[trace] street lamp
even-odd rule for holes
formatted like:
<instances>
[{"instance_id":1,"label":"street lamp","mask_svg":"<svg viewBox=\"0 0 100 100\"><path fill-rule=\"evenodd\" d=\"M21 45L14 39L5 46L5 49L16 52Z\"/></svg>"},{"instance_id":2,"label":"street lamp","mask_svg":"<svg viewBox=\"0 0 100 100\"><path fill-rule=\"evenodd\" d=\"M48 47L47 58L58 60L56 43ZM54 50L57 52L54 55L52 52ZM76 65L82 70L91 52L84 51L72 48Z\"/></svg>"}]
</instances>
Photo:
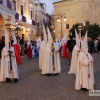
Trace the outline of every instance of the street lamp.
<instances>
[{"instance_id":1,"label":"street lamp","mask_svg":"<svg viewBox=\"0 0 100 100\"><path fill-rule=\"evenodd\" d=\"M18 21L15 22L16 26L15 24L13 30L16 31L17 31L17 35L18 35L18 31L22 31L23 29L23 25L19 24L18 25Z\"/></svg>"},{"instance_id":2,"label":"street lamp","mask_svg":"<svg viewBox=\"0 0 100 100\"><path fill-rule=\"evenodd\" d=\"M30 31L29 26L26 31L27 32L29 32Z\"/></svg>"},{"instance_id":3,"label":"street lamp","mask_svg":"<svg viewBox=\"0 0 100 100\"><path fill-rule=\"evenodd\" d=\"M11 18L9 17L8 17L5 19L6 21L5 25L8 32L8 35L5 31L5 34L6 40L4 41L8 42L9 46L10 49L10 33L12 30L10 20L11 22Z\"/></svg>"},{"instance_id":4,"label":"street lamp","mask_svg":"<svg viewBox=\"0 0 100 100\"><path fill-rule=\"evenodd\" d=\"M63 17L65 22L67 20L65 16L65 12L64 14L59 14L55 16L59 16L58 17L57 21L60 22L61 22L61 39L63 37L62 24L62 19Z\"/></svg>"},{"instance_id":5,"label":"street lamp","mask_svg":"<svg viewBox=\"0 0 100 100\"><path fill-rule=\"evenodd\" d=\"M83 26L80 24L78 27L79 35L80 40L81 38L81 31L83 30Z\"/></svg>"}]
</instances>

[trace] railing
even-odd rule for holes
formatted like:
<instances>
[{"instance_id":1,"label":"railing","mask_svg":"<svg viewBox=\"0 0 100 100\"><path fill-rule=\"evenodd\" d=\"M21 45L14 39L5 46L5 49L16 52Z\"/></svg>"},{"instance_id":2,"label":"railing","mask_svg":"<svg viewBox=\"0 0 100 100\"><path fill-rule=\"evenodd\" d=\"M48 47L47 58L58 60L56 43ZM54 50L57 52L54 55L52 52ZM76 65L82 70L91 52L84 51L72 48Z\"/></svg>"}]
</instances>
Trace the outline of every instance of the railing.
<instances>
[{"instance_id":1,"label":"railing","mask_svg":"<svg viewBox=\"0 0 100 100\"><path fill-rule=\"evenodd\" d=\"M12 2L9 0L7 0L7 7L11 9L12 9Z\"/></svg>"},{"instance_id":2,"label":"railing","mask_svg":"<svg viewBox=\"0 0 100 100\"><path fill-rule=\"evenodd\" d=\"M3 0L0 0L0 4L3 4Z\"/></svg>"},{"instance_id":3,"label":"railing","mask_svg":"<svg viewBox=\"0 0 100 100\"><path fill-rule=\"evenodd\" d=\"M15 19L19 20L19 14L17 12L15 15Z\"/></svg>"},{"instance_id":4,"label":"railing","mask_svg":"<svg viewBox=\"0 0 100 100\"><path fill-rule=\"evenodd\" d=\"M20 16L17 12L15 15L15 19L25 22L26 22L35 26L36 24L34 20L28 20L25 16L21 15Z\"/></svg>"},{"instance_id":5,"label":"railing","mask_svg":"<svg viewBox=\"0 0 100 100\"><path fill-rule=\"evenodd\" d=\"M26 17L24 16L22 16L22 21L25 22L26 22Z\"/></svg>"},{"instance_id":6,"label":"railing","mask_svg":"<svg viewBox=\"0 0 100 100\"><path fill-rule=\"evenodd\" d=\"M34 25L35 27L36 24L34 20L32 20L32 25Z\"/></svg>"}]
</instances>

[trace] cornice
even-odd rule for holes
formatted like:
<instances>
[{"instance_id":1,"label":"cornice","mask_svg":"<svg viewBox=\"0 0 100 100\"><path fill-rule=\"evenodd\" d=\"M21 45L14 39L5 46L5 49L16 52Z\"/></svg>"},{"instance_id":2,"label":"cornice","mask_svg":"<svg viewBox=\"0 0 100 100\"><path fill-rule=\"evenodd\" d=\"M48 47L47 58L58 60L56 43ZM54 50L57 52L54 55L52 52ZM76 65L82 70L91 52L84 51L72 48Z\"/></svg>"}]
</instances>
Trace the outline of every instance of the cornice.
<instances>
[{"instance_id":1,"label":"cornice","mask_svg":"<svg viewBox=\"0 0 100 100\"><path fill-rule=\"evenodd\" d=\"M29 4L30 8L34 8L35 7L31 4Z\"/></svg>"},{"instance_id":2,"label":"cornice","mask_svg":"<svg viewBox=\"0 0 100 100\"><path fill-rule=\"evenodd\" d=\"M26 23L22 21L17 20L20 24L31 27L37 29L37 26L32 25L28 23Z\"/></svg>"},{"instance_id":3,"label":"cornice","mask_svg":"<svg viewBox=\"0 0 100 100\"><path fill-rule=\"evenodd\" d=\"M11 9L10 9L7 7L1 4L0 5L0 10L1 10L10 14L14 15L15 17L16 11Z\"/></svg>"}]
</instances>

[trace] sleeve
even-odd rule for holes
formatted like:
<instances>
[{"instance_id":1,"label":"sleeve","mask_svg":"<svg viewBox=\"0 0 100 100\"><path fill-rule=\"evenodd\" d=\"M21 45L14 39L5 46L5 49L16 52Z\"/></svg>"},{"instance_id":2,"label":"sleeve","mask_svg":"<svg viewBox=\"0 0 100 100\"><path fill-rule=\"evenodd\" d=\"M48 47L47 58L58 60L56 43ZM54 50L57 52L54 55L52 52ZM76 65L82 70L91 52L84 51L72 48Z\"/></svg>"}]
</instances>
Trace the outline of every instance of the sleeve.
<instances>
[{"instance_id":1,"label":"sleeve","mask_svg":"<svg viewBox=\"0 0 100 100\"><path fill-rule=\"evenodd\" d=\"M4 54L5 57L9 56L9 52L7 51L5 51Z\"/></svg>"},{"instance_id":2,"label":"sleeve","mask_svg":"<svg viewBox=\"0 0 100 100\"><path fill-rule=\"evenodd\" d=\"M88 53L89 57L89 62L93 61L93 57L89 54Z\"/></svg>"},{"instance_id":3,"label":"sleeve","mask_svg":"<svg viewBox=\"0 0 100 100\"><path fill-rule=\"evenodd\" d=\"M11 53L11 56L14 57L15 57L15 52Z\"/></svg>"},{"instance_id":4,"label":"sleeve","mask_svg":"<svg viewBox=\"0 0 100 100\"><path fill-rule=\"evenodd\" d=\"M81 65L87 66L89 64L89 60L87 59L85 59L84 55L80 53L79 56L79 61Z\"/></svg>"}]
</instances>

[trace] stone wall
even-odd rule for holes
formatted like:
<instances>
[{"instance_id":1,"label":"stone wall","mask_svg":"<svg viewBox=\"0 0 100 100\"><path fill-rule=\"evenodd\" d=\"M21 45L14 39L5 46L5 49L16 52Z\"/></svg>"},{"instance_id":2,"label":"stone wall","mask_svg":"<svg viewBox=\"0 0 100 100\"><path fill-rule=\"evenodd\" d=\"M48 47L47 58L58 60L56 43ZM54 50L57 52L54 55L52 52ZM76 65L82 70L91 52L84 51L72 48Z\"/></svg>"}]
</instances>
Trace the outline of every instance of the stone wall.
<instances>
[{"instance_id":1,"label":"stone wall","mask_svg":"<svg viewBox=\"0 0 100 100\"><path fill-rule=\"evenodd\" d=\"M59 2L54 3L54 15L61 14L65 13L66 15L66 17L67 19L65 23L62 19L62 23L63 23L62 25L63 29L62 27L63 33L63 37L66 33L68 37L69 32L68 32L70 28L71 28L73 24L78 23L84 23L85 25L85 22L90 22L90 24L96 23L100 24L100 17L99 19L100 15L100 5L99 7L100 3L100 0L94 0L94 3L93 0L70 0L72 1L68 0L67 1ZM58 23L56 20L55 22L56 38L60 39L61 37L61 23ZM69 24L69 29L66 29L66 24ZM56 16L55 20L57 18Z\"/></svg>"}]
</instances>

